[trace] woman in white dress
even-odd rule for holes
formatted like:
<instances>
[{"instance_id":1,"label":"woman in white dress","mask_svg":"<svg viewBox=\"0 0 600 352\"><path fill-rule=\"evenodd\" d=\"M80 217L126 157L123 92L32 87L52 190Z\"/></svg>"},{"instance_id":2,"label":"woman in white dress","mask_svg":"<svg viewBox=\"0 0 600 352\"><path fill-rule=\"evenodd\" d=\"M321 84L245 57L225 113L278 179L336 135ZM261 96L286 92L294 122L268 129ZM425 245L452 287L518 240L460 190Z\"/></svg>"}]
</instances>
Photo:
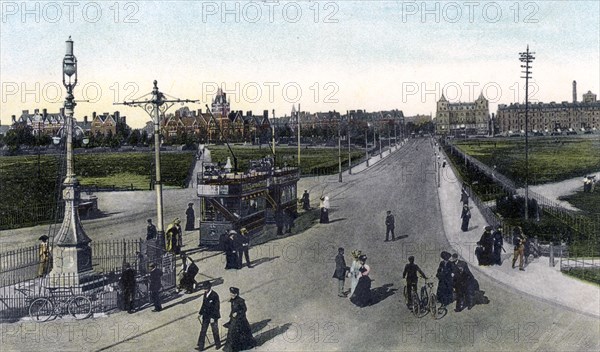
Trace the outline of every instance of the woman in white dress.
<instances>
[{"instance_id":1,"label":"woman in white dress","mask_svg":"<svg viewBox=\"0 0 600 352\"><path fill-rule=\"evenodd\" d=\"M350 268L349 274L348 274L351 279L351 286L350 295L348 295L349 299L351 297L357 284L361 274L359 270L361 265L358 258L361 256L362 252L359 250L354 250L351 254L353 258L353 261Z\"/></svg>"}]
</instances>

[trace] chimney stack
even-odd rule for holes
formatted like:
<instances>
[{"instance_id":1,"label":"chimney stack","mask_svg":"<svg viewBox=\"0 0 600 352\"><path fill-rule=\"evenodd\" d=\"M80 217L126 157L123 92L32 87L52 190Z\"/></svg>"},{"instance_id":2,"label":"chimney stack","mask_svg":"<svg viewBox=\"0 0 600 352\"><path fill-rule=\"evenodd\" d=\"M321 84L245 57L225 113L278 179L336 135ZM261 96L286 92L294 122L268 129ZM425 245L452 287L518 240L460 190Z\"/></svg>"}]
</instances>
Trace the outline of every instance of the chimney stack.
<instances>
[{"instance_id":1,"label":"chimney stack","mask_svg":"<svg viewBox=\"0 0 600 352\"><path fill-rule=\"evenodd\" d=\"M92 119L95 119L97 115L98 114L94 111L92 114Z\"/></svg>"},{"instance_id":2,"label":"chimney stack","mask_svg":"<svg viewBox=\"0 0 600 352\"><path fill-rule=\"evenodd\" d=\"M60 116L65 117L64 108L65 107L61 107L60 110Z\"/></svg>"},{"instance_id":3,"label":"chimney stack","mask_svg":"<svg viewBox=\"0 0 600 352\"><path fill-rule=\"evenodd\" d=\"M263 116L266 120L268 117L268 110L264 110L263 112Z\"/></svg>"},{"instance_id":4,"label":"chimney stack","mask_svg":"<svg viewBox=\"0 0 600 352\"><path fill-rule=\"evenodd\" d=\"M39 109L34 109L34 113L35 115L39 114Z\"/></svg>"},{"instance_id":5,"label":"chimney stack","mask_svg":"<svg viewBox=\"0 0 600 352\"><path fill-rule=\"evenodd\" d=\"M13 124L16 123L16 115L12 115L11 118L12 116L12 122Z\"/></svg>"},{"instance_id":6,"label":"chimney stack","mask_svg":"<svg viewBox=\"0 0 600 352\"><path fill-rule=\"evenodd\" d=\"M126 116L122 116L121 119L123 124L126 125Z\"/></svg>"},{"instance_id":7,"label":"chimney stack","mask_svg":"<svg viewBox=\"0 0 600 352\"><path fill-rule=\"evenodd\" d=\"M84 124L87 124L88 122L88 117L86 114L83 119L84 120Z\"/></svg>"},{"instance_id":8,"label":"chimney stack","mask_svg":"<svg viewBox=\"0 0 600 352\"><path fill-rule=\"evenodd\" d=\"M42 111L43 113L43 117L46 118L47 114L47 110L45 107Z\"/></svg>"},{"instance_id":9,"label":"chimney stack","mask_svg":"<svg viewBox=\"0 0 600 352\"><path fill-rule=\"evenodd\" d=\"M572 84L573 86L573 103L576 103L577 101L576 85L576 81L574 80Z\"/></svg>"}]
</instances>

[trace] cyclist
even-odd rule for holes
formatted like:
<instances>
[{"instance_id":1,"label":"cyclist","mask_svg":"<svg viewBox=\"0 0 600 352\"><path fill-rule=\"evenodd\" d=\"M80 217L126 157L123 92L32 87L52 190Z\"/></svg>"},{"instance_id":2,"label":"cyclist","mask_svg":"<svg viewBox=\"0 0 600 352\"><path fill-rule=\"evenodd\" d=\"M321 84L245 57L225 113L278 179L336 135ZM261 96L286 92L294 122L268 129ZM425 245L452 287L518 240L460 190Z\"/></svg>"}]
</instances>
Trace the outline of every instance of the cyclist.
<instances>
[{"instance_id":1,"label":"cyclist","mask_svg":"<svg viewBox=\"0 0 600 352\"><path fill-rule=\"evenodd\" d=\"M414 256L408 256L409 263L404 268L403 276L406 280L407 291L408 299L408 306L410 310L412 306L412 291L417 292L418 282L418 273L423 279L428 279L427 277L419 267L418 265L414 263Z\"/></svg>"}]
</instances>

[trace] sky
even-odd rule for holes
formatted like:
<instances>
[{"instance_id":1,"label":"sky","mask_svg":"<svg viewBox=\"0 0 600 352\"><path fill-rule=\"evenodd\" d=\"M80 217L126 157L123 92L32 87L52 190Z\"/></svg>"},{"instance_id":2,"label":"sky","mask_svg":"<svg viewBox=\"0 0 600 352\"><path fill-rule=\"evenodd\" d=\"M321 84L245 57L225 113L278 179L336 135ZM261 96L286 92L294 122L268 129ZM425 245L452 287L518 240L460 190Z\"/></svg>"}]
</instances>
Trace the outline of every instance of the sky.
<instances>
[{"instance_id":1,"label":"sky","mask_svg":"<svg viewBox=\"0 0 600 352\"><path fill-rule=\"evenodd\" d=\"M95 111L99 113L121 111L130 126L138 129L151 119L142 109L113 104L141 97L152 91L152 81L157 80L160 91L176 98L200 100L194 104L186 104L192 109L206 109L219 86L228 93L232 110L251 111L255 114L275 110L275 116L289 115L293 104L311 112L363 109L369 111L400 109L407 116L435 113L437 101L443 93L450 102L472 101L482 94L490 101L490 113L496 113L497 105L525 101L525 95L519 56L528 46L535 53L530 84L530 101L572 101L572 82L576 79L578 101L587 90L600 93L600 1L594 1L310 1L289 2L271 1L88 1L52 2L1 1L0 42L1 124L10 124L11 115L20 116L22 110L46 109L57 113L64 101L65 92L62 82L62 60L65 54L65 41L71 35L78 64L78 83L73 94L79 102L74 115L79 120Z\"/></svg>"}]
</instances>

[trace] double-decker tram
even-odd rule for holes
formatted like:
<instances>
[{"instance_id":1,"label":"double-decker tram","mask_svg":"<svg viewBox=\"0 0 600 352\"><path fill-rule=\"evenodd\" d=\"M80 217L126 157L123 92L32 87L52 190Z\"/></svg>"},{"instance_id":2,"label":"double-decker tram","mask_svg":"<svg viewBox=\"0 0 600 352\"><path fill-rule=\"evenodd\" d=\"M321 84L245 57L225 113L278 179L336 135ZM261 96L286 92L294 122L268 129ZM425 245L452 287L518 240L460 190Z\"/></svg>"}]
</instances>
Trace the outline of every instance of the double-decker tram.
<instances>
[{"instance_id":1,"label":"double-decker tram","mask_svg":"<svg viewBox=\"0 0 600 352\"><path fill-rule=\"evenodd\" d=\"M232 229L238 231L242 226L246 228L251 236L261 231L265 224L268 216L278 209L285 210L296 215L297 191L297 183L299 179L299 173L297 168L274 168L272 159L267 158L255 161L251 161L249 169L242 173L234 173L228 168L212 163L204 163L202 173L197 175L197 194L200 200L200 212L199 245L217 245L222 234Z\"/></svg>"}]
</instances>

